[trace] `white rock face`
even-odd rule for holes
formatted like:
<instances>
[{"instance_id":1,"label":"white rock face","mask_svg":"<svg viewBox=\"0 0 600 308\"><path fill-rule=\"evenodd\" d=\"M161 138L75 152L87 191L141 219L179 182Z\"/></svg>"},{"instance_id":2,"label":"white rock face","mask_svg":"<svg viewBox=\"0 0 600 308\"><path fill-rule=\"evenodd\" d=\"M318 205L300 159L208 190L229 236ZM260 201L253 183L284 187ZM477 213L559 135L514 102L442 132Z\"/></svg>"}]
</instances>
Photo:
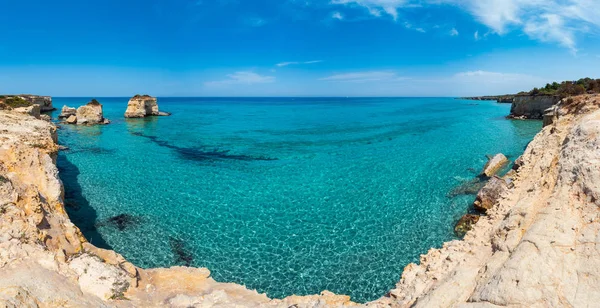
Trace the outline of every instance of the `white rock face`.
<instances>
[{"instance_id":1,"label":"white rock face","mask_svg":"<svg viewBox=\"0 0 600 308\"><path fill-rule=\"evenodd\" d=\"M30 115L36 118L36 119L40 119L40 106L35 104L32 105L28 107L23 107L15 108L14 111L21 113Z\"/></svg>"},{"instance_id":2,"label":"white rock face","mask_svg":"<svg viewBox=\"0 0 600 308\"><path fill-rule=\"evenodd\" d=\"M76 115L77 119L77 124L79 125L86 124L84 125L104 124L104 119L103 114L102 105L98 103L91 102L87 104L82 106L77 109Z\"/></svg>"},{"instance_id":3,"label":"white rock face","mask_svg":"<svg viewBox=\"0 0 600 308\"><path fill-rule=\"evenodd\" d=\"M78 276L78 282L81 290L105 300L118 297L122 297L129 287L129 278L126 272L115 266L106 263L98 257L90 254L84 254L75 258L69 262L69 266Z\"/></svg>"},{"instance_id":4,"label":"white rock face","mask_svg":"<svg viewBox=\"0 0 600 308\"><path fill-rule=\"evenodd\" d=\"M493 176L501 170L504 166L508 164L509 161L506 156L500 153L501 154L497 154L489 160L487 164L483 167L482 175L484 175L488 177L492 177Z\"/></svg>"},{"instance_id":5,"label":"white rock face","mask_svg":"<svg viewBox=\"0 0 600 308\"><path fill-rule=\"evenodd\" d=\"M61 110L61 114L57 117L60 119L61 118L68 118L71 116L76 116L77 110L76 108L65 106L67 105L64 105Z\"/></svg>"}]
</instances>

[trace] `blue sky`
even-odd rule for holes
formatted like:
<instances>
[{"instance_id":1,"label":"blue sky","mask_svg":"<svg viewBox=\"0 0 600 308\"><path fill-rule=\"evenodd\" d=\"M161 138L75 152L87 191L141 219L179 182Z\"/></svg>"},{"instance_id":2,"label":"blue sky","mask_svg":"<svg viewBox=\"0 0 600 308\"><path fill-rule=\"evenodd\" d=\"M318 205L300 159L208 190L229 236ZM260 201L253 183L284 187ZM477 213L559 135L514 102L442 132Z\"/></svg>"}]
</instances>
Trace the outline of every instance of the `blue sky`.
<instances>
[{"instance_id":1,"label":"blue sky","mask_svg":"<svg viewBox=\"0 0 600 308\"><path fill-rule=\"evenodd\" d=\"M550 81L600 76L600 6L593 0L273 0L128 0L80 1L0 0L0 93L32 93L57 96L128 96L142 92L158 96L454 96L510 93L532 88Z\"/></svg>"}]
</instances>

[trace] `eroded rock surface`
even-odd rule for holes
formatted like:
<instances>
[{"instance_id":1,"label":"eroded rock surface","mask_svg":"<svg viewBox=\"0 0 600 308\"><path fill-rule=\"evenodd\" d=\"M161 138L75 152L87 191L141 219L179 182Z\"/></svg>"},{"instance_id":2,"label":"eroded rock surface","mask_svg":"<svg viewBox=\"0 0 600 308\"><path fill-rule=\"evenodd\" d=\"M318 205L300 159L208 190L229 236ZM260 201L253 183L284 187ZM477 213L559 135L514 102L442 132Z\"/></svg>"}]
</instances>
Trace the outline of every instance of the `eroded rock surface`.
<instances>
[{"instance_id":1,"label":"eroded rock surface","mask_svg":"<svg viewBox=\"0 0 600 308\"><path fill-rule=\"evenodd\" d=\"M509 163L509 161L506 156L500 153L501 154L497 154L490 159L485 165L481 174L487 177L491 177L498 173L501 169Z\"/></svg>"},{"instance_id":2,"label":"eroded rock surface","mask_svg":"<svg viewBox=\"0 0 600 308\"><path fill-rule=\"evenodd\" d=\"M61 110L61 114L57 117L60 119L64 118L68 118L71 116L76 116L77 110L76 108L65 106L67 105L64 105Z\"/></svg>"},{"instance_id":3,"label":"eroded rock surface","mask_svg":"<svg viewBox=\"0 0 600 308\"><path fill-rule=\"evenodd\" d=\"M573 103L560 107L557 120L543 129L529 145L520 160L518 171L510 177L514 181L465 236L464 240L445 243L442 249L433 249L421 257L420 264L410 264L405 269L401 280L389 294L366 305L374 307L595 307L600 300L600 184L600 96L580 96ZM330 307L358 306L349 297L325 291L318 295L304 296L290 296L284 299L272 299L237 284L215 282L208 269L183 267L164 269L139 269L115 252L97 248L87 242L65 214L62 187L55 164L56 152L56 129L51 123L11 111L0 111L0 305L22 307Z\"/></svg>"},{"instance_id":4,"label":"eroded rock surface","mask_svg":"<svg viewBox=\"0 0 600 308\"><path fill-rule=\"evenodd\" d=\"M157 102L157 98L146 95L136 95L129 100L126 112L125 113L125 118L141 118L149 116L167 116L171 114L169 113L160 111Z\"/></svg>"}]
</instances>

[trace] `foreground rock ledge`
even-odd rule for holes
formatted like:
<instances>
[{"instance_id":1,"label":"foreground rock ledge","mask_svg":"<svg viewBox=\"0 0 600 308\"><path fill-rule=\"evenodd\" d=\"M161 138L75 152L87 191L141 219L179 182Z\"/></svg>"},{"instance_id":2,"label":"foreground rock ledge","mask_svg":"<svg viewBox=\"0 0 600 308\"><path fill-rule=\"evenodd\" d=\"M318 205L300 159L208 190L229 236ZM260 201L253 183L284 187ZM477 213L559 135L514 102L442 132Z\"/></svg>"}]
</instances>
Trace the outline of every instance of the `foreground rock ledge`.
<instances>
[{"instance_id":1,"label":"foreground rock ledge","mask_svg":"<svg viewBox=\"0 0 600 308\"><path fill-rule=\"evenodd\" d=\"M399 283L388 295L366 305L370 307L495 307L500 306L523 307L593 307L600 301L600 212L600 110L600 97L582 96L574 99L572 104L561 106L556 121L544 128L530 144L522 157L514 183L473 227L462 241L453 241L422 256L420 265L412 264L406 267ZM56 128L48 122L14 112L0 111L0 306L39 307L325 307L358 306L347 297L326 292L311 296L292 296L277 301L239 285L214 281L207 269L179 267L146 270L138 268L113 251L99 249L87 242L65 214L62 187L55 164L56 152Z\"/></svg>"}]
</instances>

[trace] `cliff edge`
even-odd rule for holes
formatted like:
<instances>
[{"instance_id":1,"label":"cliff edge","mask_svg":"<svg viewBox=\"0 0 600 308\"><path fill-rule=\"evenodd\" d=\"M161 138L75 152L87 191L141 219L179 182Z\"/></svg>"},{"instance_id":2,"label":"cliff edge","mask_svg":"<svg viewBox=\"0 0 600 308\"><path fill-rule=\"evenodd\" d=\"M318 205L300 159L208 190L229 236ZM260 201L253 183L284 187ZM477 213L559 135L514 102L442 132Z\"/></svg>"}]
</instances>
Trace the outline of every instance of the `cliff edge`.
<instances>
[{"instance_id":1,"label":"cliff edge","mask_svg":"<svg viewBox=\"0 0 600 308\"><path fill-rule=\"evenodd\" d=\"M600 96L578 96L559 107L554 121L543 129L529 145L521 158L514 184L461 241L447 242L442 249L433 249L421 258L420 264L410 264L405 269L400 282L385 297L365 305L371 307L572 307L596 306L600 299L600 109ZM55 125L14 111L0 111L0 278L0 306L17 307L316 307L360 306L347 297L326 292L311 296L291 296L281 300L273 299L234 283L220 283L213 280L208 269L179 267L167 269L143 269L135 267L116 252L97 248L87 242L68 218L64 208L62 187L55 164L57 150Z\"/></svg>"}]
</instances>

